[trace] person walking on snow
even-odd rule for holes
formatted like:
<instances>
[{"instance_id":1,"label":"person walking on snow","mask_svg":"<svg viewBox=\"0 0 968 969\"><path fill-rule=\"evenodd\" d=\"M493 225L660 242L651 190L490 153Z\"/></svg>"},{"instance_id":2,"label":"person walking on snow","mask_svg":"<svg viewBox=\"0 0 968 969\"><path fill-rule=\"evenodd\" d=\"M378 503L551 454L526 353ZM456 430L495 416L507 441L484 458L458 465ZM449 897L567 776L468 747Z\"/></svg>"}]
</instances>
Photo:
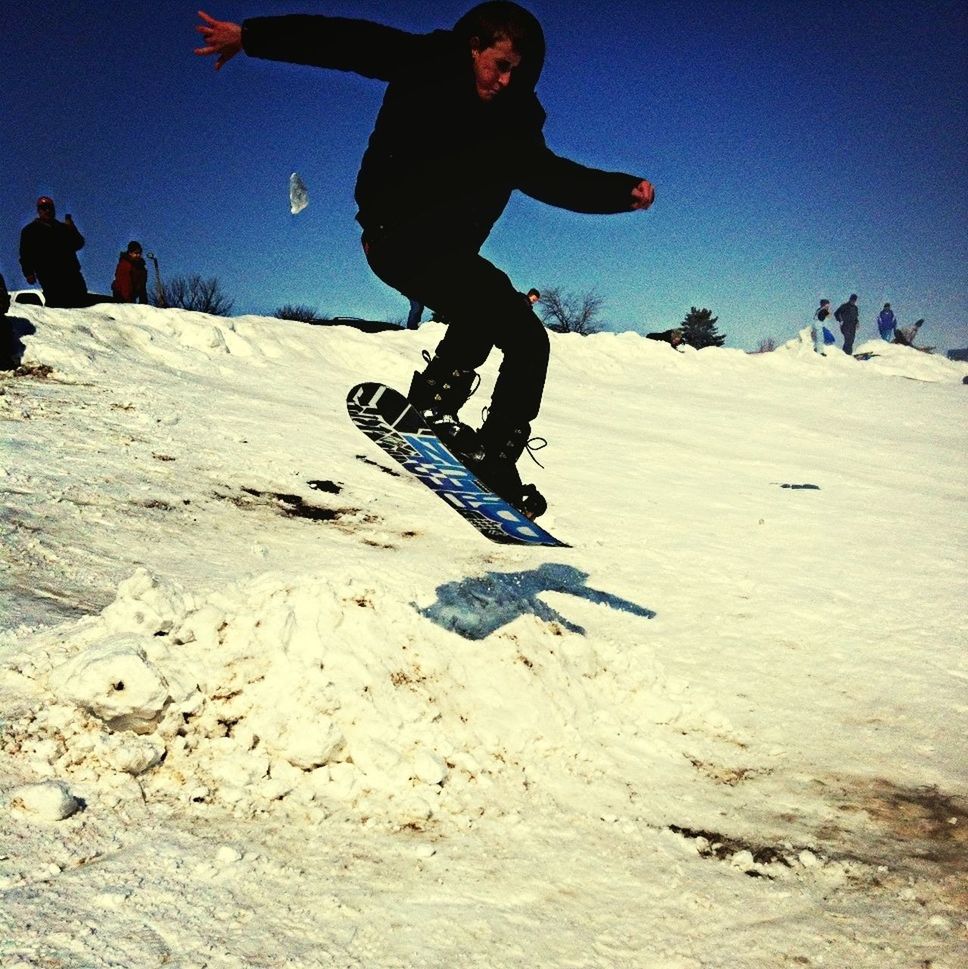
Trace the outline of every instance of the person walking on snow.
<instances>
[{"instance_id":1,"label":"person walking on snow","mask_svg":"<svg viewBox=\"0 0 968 969\"><path fill-rule=\"evenodd\" d=\"M408 298L434 308L450 325L424 370L413 375L408 397L439 434L489 487L533 519L546 510L546 501L533 485L524 485L516 468L540 408L549 355L548 331L505 274L478 253L515 189L549 204L583 213L609 214L649 209L655 199L652 185L641 176L595 170L554 154L541 133L546 116L534 90L543 65L545 46L542 28L533 14L514 3L497 0L471 8L451 29L417 35L369 21L306 15L254 18L239 24L217 20L202 11L196 28L206 42L195 53L215 57L218 70L237 54L353 72L388 84L358 175L355 193L365 255L375 275ZM503 351L503 361L485 421L477 432L458 420L457 414L474 389L476 372L495 346ZM429 153L424 146L434 141L440 147Z\"/></svg>"},{"instance_id":2,"label":"person walking on snow","mask_svg":"<svg viewBox=\"0 0 968 969\"><path fill-rule=\"evenodd\" d=\"M843 349L846 354L852 355L859 317L857 303L857 294L851 294L848 301L842 304L836 311L834 315L836 320L840 323L840 328L844 338L844 345Z\"/></svg>"}]
</instances>

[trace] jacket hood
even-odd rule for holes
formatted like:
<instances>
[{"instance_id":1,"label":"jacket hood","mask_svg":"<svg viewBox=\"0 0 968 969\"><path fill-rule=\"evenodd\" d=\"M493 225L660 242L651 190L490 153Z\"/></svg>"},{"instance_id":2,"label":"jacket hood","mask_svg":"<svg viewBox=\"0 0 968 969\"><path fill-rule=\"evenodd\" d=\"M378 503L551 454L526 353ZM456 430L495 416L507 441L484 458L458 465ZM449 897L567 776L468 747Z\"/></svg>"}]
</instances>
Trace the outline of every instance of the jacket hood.
<instances>
[{"instance_id":1,"label":"jacket hood","mask_svg":"<svg viewBox=\"0 0 968 969\"><path fill-rule=\"evenodd\" d=\"M521 56L521 63L515 71L511 87L519 93L533 91L542 71L545 55L545 41L542 27L536 17L524 8L508 0L490 0L471 9L458 20L452 32L469 47L472 38L476 37L488 47L497 36L504 36L511 40L515 49Z\"/></svg>"}]
</instances>

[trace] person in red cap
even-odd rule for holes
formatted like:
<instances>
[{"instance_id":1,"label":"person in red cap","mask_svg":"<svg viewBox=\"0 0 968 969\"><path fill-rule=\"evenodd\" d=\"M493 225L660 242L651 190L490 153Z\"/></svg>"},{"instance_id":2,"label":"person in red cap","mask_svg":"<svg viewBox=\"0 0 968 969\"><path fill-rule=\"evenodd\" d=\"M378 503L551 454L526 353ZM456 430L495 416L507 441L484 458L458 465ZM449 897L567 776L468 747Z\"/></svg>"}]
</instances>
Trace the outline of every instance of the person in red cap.
<instances>
[{"instance_id":1,"label":"person in red cap","mask_svg":"<svg viewBox=\"0 0 968 969\"><path fill-rule=\"evenodd\" d=\"M85 240L74 224L71 215L67 214L63 222L56 220L54 202L49 196L41 196L37 201L37 218L23 228L20 239L20 263L27 282L33 284L40 283L47 307L81 307L89 304L86 285L76 253L84 246Z\"/></svg>"}]
</instances>

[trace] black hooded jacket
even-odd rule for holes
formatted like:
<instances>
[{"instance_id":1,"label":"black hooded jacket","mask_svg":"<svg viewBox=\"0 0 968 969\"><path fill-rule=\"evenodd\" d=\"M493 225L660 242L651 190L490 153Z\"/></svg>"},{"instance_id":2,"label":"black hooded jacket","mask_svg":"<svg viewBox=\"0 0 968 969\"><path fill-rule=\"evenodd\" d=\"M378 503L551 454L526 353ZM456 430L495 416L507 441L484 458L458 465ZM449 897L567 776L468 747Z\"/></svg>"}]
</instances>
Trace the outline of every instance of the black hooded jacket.
<instances>
[{"instance_id":1,"label":"black hooded jacket","mask_svg":"<svg viewBox=\"0 0 968 969\"><path fill-rule=\"evenodd\" d=\"M857 327L859 316L857 304L849 301L842 304L834 313L835 319L843 325Z\"/></svg>"},{"instance_id":2,"label":"black hooded jacket","mask_svg":"<svg viewBox=\"0 0 968 969\"><path fill-rule=\"evenodd\" d=\"M631 210L631 190L642 180L637 176L593 170L553 154L541 134L546 115L533 90L543 63L543 46L523 59L509 87L491 102L482 101L476 94L469 38L459 22L455 30L416 35L367 21L304 15L248 19L243 24L243 48L251 56L349 71L389 83L356 183L357 220L373 237L415 221L431 224L456 244L479 248L505 207L514 188L546 203L579 212L608 214Z\"/></svg>"}]
</instances>

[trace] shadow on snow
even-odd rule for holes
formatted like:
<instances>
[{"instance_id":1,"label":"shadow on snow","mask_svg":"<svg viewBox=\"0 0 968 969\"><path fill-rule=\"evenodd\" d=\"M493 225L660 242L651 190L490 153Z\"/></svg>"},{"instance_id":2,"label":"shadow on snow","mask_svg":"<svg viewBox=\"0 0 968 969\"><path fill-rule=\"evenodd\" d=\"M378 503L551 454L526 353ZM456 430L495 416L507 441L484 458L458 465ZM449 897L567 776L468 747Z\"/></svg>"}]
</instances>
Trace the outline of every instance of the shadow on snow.
<instances>
[{"instance_id":1,"label":"shadow on snow","mask_svg":"<svg viewBox=\"0 0 968 969\"><path fill-rule=\"evenodd\" d=\"M534 570L511 573L488 572L484 575L444 584L437 588L437 601L428 607L416 611L440 626L471 640L481 640L522 615L531 614L542 620L557 623L570 632L584 634L584 628L566 619L539 598L542 592L559 592L650 620L656 615L654 611L626 600L586 586L588 574L568 565L547 563Z\"/></svg>"}]
</instances>

